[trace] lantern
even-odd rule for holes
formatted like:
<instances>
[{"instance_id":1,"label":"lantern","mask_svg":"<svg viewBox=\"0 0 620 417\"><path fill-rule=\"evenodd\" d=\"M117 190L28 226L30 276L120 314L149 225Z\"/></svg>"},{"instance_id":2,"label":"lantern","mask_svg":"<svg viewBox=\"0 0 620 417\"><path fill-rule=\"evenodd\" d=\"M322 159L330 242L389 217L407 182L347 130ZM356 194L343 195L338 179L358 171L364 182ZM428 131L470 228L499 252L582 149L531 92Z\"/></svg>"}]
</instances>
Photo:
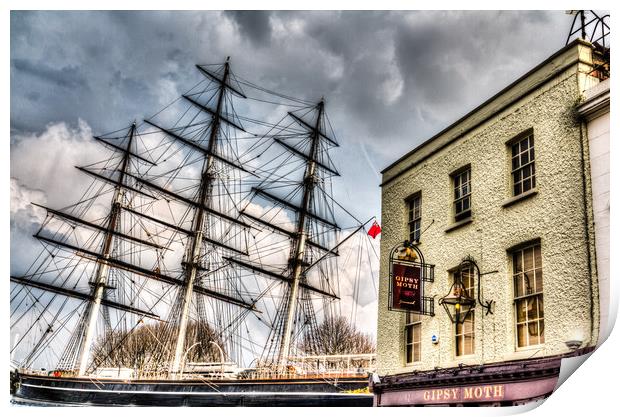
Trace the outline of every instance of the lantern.
<instances>
[{"instance_id":1,"label":"lantern","mask_svg":"<svg viewBox=\"0 0 620 417\"><path fill-rule=\"evenodd\" d=\"M443 306L452 322L461 324L465 321L469 314L474 308L477 302L467 292L463 284L460 272L450 289L449 293L445 296L439 299L438 303Z\"/></svg>"},{"instance_id":2,"label":"lantern","mask_svg":"<svg viewBox=\"0 0 620 417\"><path fill-rule=\"evenodd\" d=\"M478 294L478 301L482 308L486 310L486 314L492 313L492 309L493 301L485 301L481 300L480 278L481 274L477 264L472 257L467 257L461 262L455 275L454 281L447 295L439 299L438 303L443 306L452 322L460 324L464 323L467 318L476 306L476 300L473 296L474 289L477 284ZM463 277L467 277L468 284L466 287L463 281ZM472 290L472 294L469 293L468 288Z\"/></svg>"}]
</instances>

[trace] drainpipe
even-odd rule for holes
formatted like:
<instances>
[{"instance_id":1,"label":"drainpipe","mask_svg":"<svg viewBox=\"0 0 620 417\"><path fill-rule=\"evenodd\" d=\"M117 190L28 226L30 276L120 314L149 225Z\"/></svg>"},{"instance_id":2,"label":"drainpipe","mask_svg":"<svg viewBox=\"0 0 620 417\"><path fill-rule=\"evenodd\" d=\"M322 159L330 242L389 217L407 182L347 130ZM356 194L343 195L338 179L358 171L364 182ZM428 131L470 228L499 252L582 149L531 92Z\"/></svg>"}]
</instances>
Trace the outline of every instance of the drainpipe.
<instances>
[{"instance_id":1,"label":"drainpipe","mask_svg":"<svg viewBox=\"0 0 620 417\"><path fill-rule=\"evenodd\" d=\"M588 277L590 301L590 333L589 346L597 339L594 335L594 301L593 278L593 266L591 250L590 225L588 212L587 185L585 153L584 142L587 138L587 134L584 134L585 123L580 120L580 146L581 166L582 188L582 196L584 211L583 210L584 231L586 243L586 249L588 269Z\"/></svg>"}]
</instances>

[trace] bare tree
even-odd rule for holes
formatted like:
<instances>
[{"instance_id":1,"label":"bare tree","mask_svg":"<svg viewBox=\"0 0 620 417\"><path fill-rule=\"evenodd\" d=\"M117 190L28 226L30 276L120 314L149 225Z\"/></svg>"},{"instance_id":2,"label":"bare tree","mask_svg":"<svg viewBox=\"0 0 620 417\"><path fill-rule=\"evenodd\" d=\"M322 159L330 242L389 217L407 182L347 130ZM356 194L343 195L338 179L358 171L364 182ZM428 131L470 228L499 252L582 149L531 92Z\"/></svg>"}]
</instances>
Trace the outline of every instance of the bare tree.
<instances>
[{"instance_id":1,"label":"bare tree","mask_svg":"<svg viewBox=\"0 0 620 417\"><path fill-rule=\"evenodd\" d=\"M98 340L93 350L93 363L95 367L127 367L137 369L146 369L153 366L153 362L157 363L171 351L170 335L175 333L167 323L157 323L153 324L144 324L134 329L128 330L116 330L109 331ZM220 362L220 352L212 342L223 348L222 340L211 327L202 323L192 322L187 327L187 344L189 349L185 358L188 362Z\"/></svg>"},{"instance_id":2,"label":"bare tree","mask_svg":"<svg viewBox=\"0 0 620 417\"><path fill-rule=\"evenodd\" d=\"M344 317L340 316L327 319L320 324L315 332L307 331L298 345L298 348L307 354L326 355L373 353L375 352L375 343L373 339L370 335L360 331Z\"/></svg>"}]
</instances>

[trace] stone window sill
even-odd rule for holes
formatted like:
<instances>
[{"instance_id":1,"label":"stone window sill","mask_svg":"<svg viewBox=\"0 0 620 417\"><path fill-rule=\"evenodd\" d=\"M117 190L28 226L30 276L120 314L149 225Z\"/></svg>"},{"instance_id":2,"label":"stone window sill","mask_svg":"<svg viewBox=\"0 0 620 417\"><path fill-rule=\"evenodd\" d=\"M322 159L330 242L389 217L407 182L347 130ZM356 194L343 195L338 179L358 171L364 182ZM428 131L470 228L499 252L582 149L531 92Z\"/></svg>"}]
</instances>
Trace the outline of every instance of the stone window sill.
<instances>
[{"instance_id":1,"label":"stone window sill","mask_svg":"<svg viewBox=\"0 0 620 417\"><path fill-rule=\"evenodd\" d=\"M544 356L543 353L544 344L535 345L523 347L516 347L514 352L503 355L502 360L505 361L520 360L529 358L536 357Z\"/></svg>"},{"instance_id":2,"label":"stone window sill","mask_svg":"<svg viewBox=\"0 0 620 417\"><path fill-rule=\"evenodd\" d=\"M504 201L505 202L501 205L505 208L510 206L518 202L525 200L534 196L538 194L538 190L535 188L528 190L528 191L517 196L512 197Z\"/></svg>"},{"instance_id":3,"label":"stone window sill","mask_svg":"<svg viewBox=\"0 0 620 417\"><path fill-rule=\"evenodd\" d=\"M473 222L472 216L467 218L459 221L455 223L454 223L447 228L445 229L445 233L447 233L462 227Z\"/></svg>"}]
</instances>

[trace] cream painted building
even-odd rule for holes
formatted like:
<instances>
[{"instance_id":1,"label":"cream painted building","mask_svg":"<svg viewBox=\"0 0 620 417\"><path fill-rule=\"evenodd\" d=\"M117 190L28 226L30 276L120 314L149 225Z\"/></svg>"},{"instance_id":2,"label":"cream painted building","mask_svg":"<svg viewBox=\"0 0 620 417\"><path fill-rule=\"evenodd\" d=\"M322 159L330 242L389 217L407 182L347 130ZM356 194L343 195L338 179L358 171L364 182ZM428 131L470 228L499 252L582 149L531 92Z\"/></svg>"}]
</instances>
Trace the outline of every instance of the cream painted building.
<instances>
[{"instance_id":1,"label":"cream painted building","mask_svg":"<svg viewBox=\"0 0 620 417\"><path fill-rule=\"evenodd\" d=\"M455 405L459 404L500 405L518 404L547 396L555 387L561 358L591 350L599 339L601 313L596 253L609 242L596 246L594 220L593 191L587 121L577 110L586 93L602 81L601 56L591 43L575 40L477 108L386 168L382 173L382 237L377 344L377 373L373 385L376 405ZM434 315L415 315L388 309L390 290L390 252L405 240L415 241L426 263L434 265L434 282L424 282L424 295L433 299ZM453 285L457 281L477 303L462 324L454 324L438 300L456 294ZM459 263L469 257L481 271L459 270ZM491 301L490 314L480 304ZM609 119L598 122L602 130ZM602 195L606 190L594 190Z\"/></svg>"},{"instance_id":2,"label":"cream painted building","mask_svg":"<svg viewBox=\"0 0 620 417\"><path fill-rule=\"evenodd\" d=\"M590 169L592 188L592 208L595 227L596 262L599 286L600 322L601 323L599 343L606 339L615 321L609 317L610 293L609 266L610 244L610 103L610 79L607 79L585 91L583 95L584 99L577 109L580 116L585 123L585 132L588 138L588 144L590 160Z\"/></svg>"}]
</instances>

